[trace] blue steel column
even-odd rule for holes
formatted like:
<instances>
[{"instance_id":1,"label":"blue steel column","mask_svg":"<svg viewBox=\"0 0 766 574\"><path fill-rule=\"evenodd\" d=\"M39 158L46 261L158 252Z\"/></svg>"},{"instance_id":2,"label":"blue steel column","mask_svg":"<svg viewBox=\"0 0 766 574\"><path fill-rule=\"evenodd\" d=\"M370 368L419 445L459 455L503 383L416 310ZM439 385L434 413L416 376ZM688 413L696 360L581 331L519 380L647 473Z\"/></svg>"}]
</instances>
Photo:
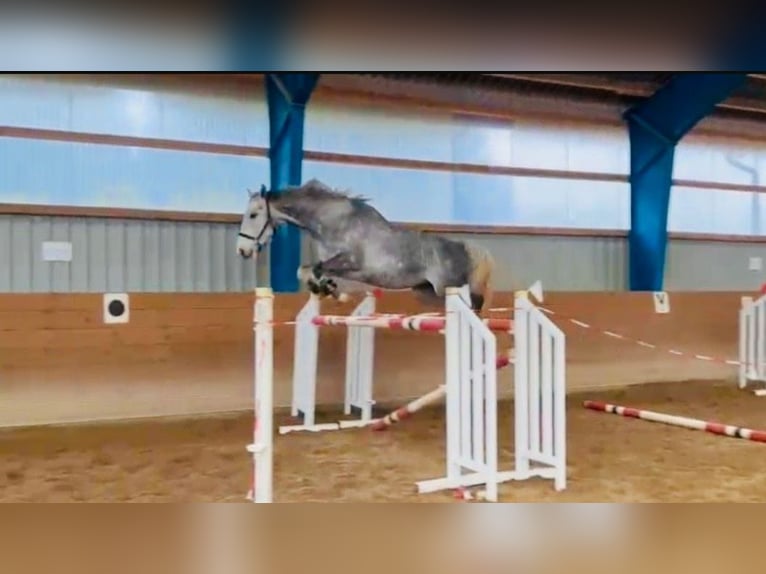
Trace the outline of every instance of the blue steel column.
<instances>
[{"instance_id":1,"label":"blue steel column","mask_svg":"<svg viewBox=\"0 0 766 574\"><path fill-rule=\"evenodd\" d=\"M675 146L679 140L703 118L712 112L715 106L745 81L745 74L727 74L700 73L676 75L651 97L628 110L624 117L628 123L631 151L630 173L631 195L631 227L629 235L629 284L632 291L660 291L663 287L667 240L667 224Z\"/></svg>"},{"instance_id":2,"label":"blue steel column","mask_svg":"<svg viewBox=\"0 0 766 574\"><path fill-rule=\"evenodd\" d=\"M269 115L270 137L270 188L277 193L283 193L286 187L300 185L302 176L303 142L305 107L318 80L320 74L298 74L276 73L266 75L266 87ZM276 292L296 292L300 287L295 273L300 264L301 254L300 230L292 225L286 224L277 229L272 240L270 250L270 276L272 289Z\"/></svg>"}]
</instances>

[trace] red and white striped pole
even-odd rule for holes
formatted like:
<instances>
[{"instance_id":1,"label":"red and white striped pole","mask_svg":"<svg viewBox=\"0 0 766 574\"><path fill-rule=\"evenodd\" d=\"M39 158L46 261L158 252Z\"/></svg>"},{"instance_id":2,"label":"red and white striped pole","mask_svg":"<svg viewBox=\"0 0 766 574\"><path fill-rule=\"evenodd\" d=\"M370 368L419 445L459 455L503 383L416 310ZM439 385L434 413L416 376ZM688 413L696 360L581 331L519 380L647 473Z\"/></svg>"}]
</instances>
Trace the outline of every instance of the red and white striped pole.
<instances>
[{"instance_id":1,"label":"red and white striped pole","mask_svg":"<svg viewBox=\"0 0 766 574\"><path fill-rule=\"evenodd\" d=\"M446 320L444 316L435 316L431 314L422 314L409 316L397 315L352 316L346 315L319 315L312 318L312 323L317 326L339 326L383 328L381 329L439 332L446 328ZM510 332L513 326L512 320L500 318L484 318L480 320L493 331Z\"/></svg>"},{"instance_id":2,"label":"red and white striped pole","mask_svg":"<svg viewBox=\"0 0 766 574\"><path fill-rule=\"evenodd\" d=\"M377 419L370 424L370 428L375 431L385 430L392 425L408 418L426 406L435 402L442 398L447 390L444 384L440 386L424 395L415 399L401 407L379 419ZM510 358L507 356L501 356L497 358L496 365L498 370L510 364Z\"/></svg>"},{"instance_id":3,"label":"red and white striped pole","mask_svg":"<svg viewBox=\"0 0 766 574\"><path fill-rule=\"evenodd\" d=\"M582 404L587 409L660 423L726 436L760 442L766 442L766 431L756 430L697 419L660 413L656 412L595 401L586 401Z\"/></svg>"}]
</instances>

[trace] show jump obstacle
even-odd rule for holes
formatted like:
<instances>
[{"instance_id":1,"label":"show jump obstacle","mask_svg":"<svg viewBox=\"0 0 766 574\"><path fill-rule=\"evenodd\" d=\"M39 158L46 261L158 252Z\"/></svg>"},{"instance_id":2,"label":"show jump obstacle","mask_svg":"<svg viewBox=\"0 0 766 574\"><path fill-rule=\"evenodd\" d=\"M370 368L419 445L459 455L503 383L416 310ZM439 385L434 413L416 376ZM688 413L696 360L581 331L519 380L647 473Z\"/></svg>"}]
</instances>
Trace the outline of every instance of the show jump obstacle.
<instances>
[{"instance_id":1,"label":"show jump obstacle","mask_svg":"<svg viewBox=\"0 0 766 574\"><path fill-rule=\"evenodd\" d=\"M376 423L372 416L372 408L375 403L373 396L374 347L376 328L444 333L446 325L445 317L434 313L407 316L394 314L376 314L376 297L372 294L367 294L361 303L348 315L321 315L319 297L312 295L296 317L295 349L293 369L291 415L302 418L302 424L280 426L280 434L303 431L315 432L365 426ZM349 416L354 410L359 413L360 419L318 424L315 421L318 357L319 327L346 326L347 332L344 414ZM508 319L481 319L491 330L511 332L513 322ZM498 368L506 366L508 361L502 356L498 361ZM438 400L438 396L431 394L424 404Z\"/></svg>"},{"instance_id":2,"label":"show jump obstacle","mask_svg":"<svg viewBox=\"0 0 766 574\"><path fill-rule=\"evenodd\" d=\"M766 382L766 294L753 301L749 296L743 298L739 319L739 387L744 390L751 381L762 383ZM758 396L766 396L766 387L753 391Z\"/></svg>"},{"instance_id":3,"label":"show jump obstacle","mask_svg":"<svg viewBox=\"0 0 766 574\"><path fill-rule=\"evenodd\" d=\"M321 430L314 420L318 332L320 326L344 326L349 328L346 383L346 413L355 407L361 411L360 421L350 421L350 426L364 426L372 421L373 332L376 328L399 329L443 332L445 337L446 451L446 473L444 477L417 482L418 491L422 493L485 484L486 500L497 501L498 483L537 477L551 479L557 491L566 488L565 337L562 331L530 301L526 292L517 293L513 319L481 319L471 308L467 287L447 289L445 316L374 315L374 297L368 296L349 317L319 315L319 301L313 295L297 317L293 413L304 415L302 430ZM272 502L273 443L273 295L270 289L256 289L255 316L255 427L253 444L248 446L254 461L252 500L258 503ZM498 355L493 330L512 331L515 339L514 399L515 407L515 470L498 471L497 386Z\"/></svg>"}]
</instances>

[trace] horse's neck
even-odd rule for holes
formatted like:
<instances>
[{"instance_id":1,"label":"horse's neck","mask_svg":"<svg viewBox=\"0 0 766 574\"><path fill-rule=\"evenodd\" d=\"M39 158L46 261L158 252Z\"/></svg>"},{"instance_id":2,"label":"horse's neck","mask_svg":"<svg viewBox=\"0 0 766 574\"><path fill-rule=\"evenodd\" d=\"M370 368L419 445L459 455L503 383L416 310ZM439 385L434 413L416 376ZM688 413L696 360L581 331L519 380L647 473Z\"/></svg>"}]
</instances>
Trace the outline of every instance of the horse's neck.
<instances>
[{"instance_id":1,"label":"horse's neck","mask_svg":"<svg viewBox=\"0 0 766 574\"><path fill-rule=\"evenodd\" d=\"M287 193L272 200L272 217L280 223L285 222L291 223L306 231L313 236L317 236L321 222L316 216L315 211L310 209L302 203L294 201Z\"/></svg>"}]
</instances>

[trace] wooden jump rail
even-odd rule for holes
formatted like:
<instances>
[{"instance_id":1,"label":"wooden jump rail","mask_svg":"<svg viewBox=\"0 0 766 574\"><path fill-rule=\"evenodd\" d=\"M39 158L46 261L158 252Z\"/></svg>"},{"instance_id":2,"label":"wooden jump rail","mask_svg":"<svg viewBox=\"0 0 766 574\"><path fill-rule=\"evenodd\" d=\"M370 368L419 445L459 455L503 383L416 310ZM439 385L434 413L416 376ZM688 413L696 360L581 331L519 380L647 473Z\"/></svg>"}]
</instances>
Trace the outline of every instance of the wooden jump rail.
<instances>
[{"instance_id":1,"label":"wooden jump rail","mask_svg":"<svg viewBox=\"0 0 766 574\"><path fill-rule=\"evenodd\" d=\"M666 414L596 401L589 401L583 403L584 407L591 410L654 422L696 430L702 431L718 435L744 439L757 442L766 442L766 431L752 429L686 417Z\"/></svg>"}]
</instances>

